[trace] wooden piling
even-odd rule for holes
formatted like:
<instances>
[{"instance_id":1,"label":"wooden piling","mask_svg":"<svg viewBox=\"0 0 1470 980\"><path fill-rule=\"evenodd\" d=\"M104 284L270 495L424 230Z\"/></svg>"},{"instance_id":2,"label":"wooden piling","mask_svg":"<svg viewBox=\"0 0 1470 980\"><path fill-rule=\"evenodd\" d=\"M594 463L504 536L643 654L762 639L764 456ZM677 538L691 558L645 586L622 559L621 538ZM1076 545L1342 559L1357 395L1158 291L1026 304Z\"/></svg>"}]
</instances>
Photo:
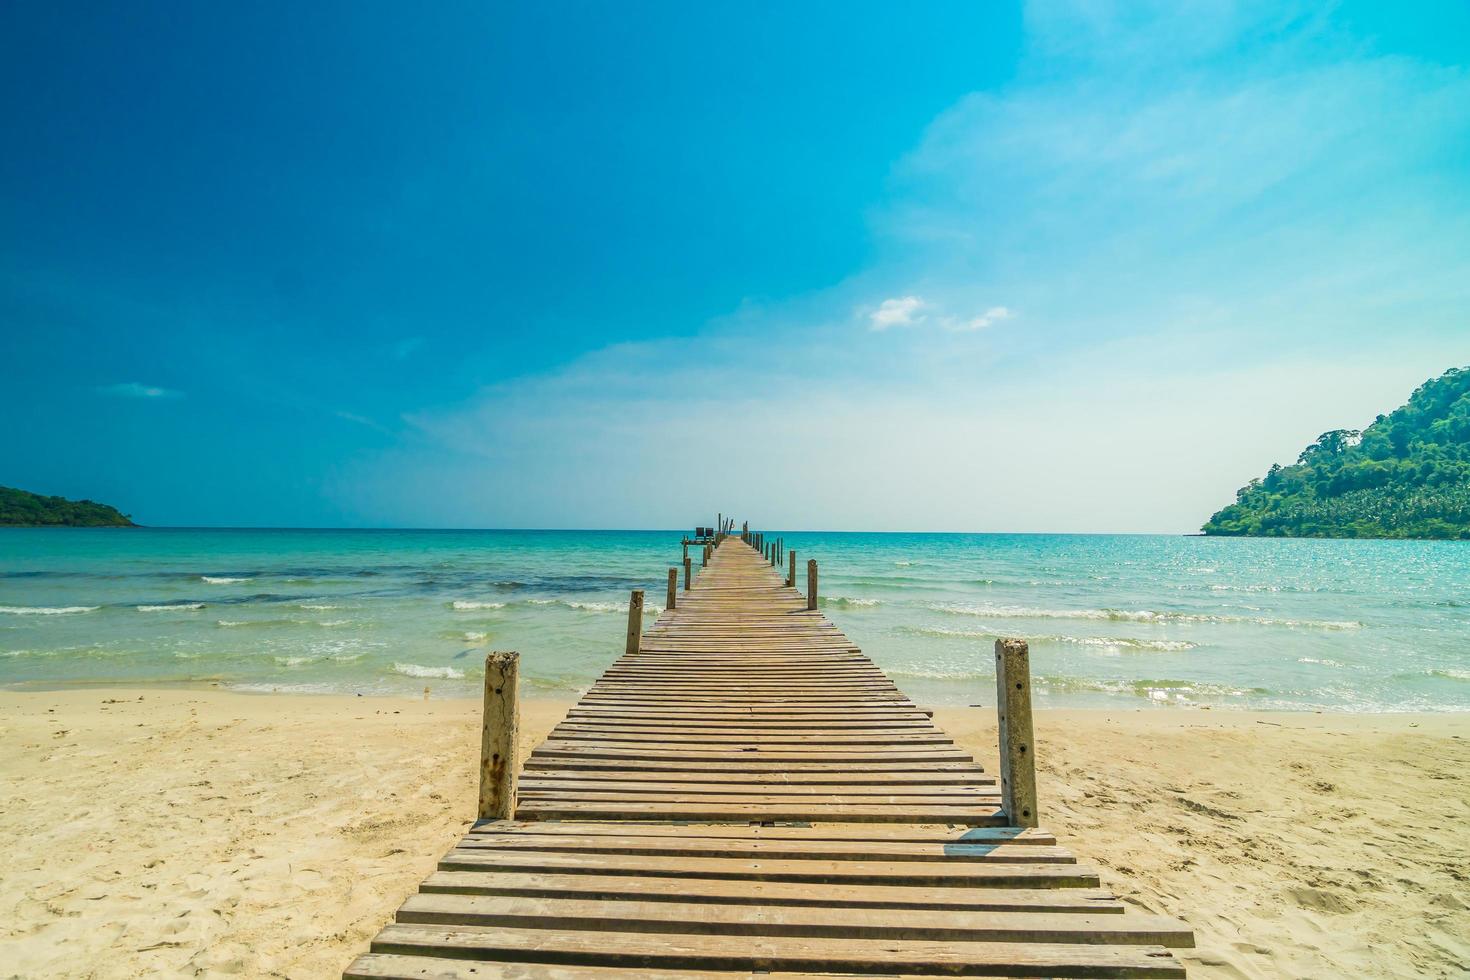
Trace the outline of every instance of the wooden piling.
<instances>
[{"instance_id":1,"label":"wooden piling","mask_svg":"<svg viewBox=\"0 0 1470 980\"><path fill-rule=\"evenodd\" d=\"M517 800L519 716L518 699L518 652L495 651L487 655L485 662L478 818L482 820L508 820L514 818Z\"/></svg>"},{"instance_id":2,"label":"wooden piling","mask_svg":"<svg viewBox=\"0 0 1470 980\"><path fill-rule=\"evenodd\" d=\"M678 572L676 568L672 567L668 569L667 584L666 609L673 610L677 608L676 600L678 577Z\"/></svg>"},{"instance_id":3,"label":"wooden piling","mask_svg":"<svg viewBox=\"0 0 1470 980\"><path fill-rule=\"evenodd\" d=\"M705 545L702 550L701 561L702 567L708 567L711 549L710 545Z\"/></svg>"},{"instance_id":4,"label":"wooden piling","mask_svg":"<svg viewBox=\"0 0 1470 980\"><path fill-rule=\"evenodd\" d=\"M797 555L794 549L789 552L789 569L786 581L786 587L795 587L796 577L796 569Z\"/></svg>"},{"instance_id":5,"label":"wooden piling","mask_svg":"<svg viewBox=\"0 0 1470 980\"><path fill-rule=\"evenodd\" d=\"M995 644L999 746L1002 810L1011 826L1033 828L1038 826L1028 646L1023 639L998 639Z\"/></svg>"},{"instance_id":6,"label":"wooden piling","mask_svg":"<svg viewBox=\"0 0 1470 980\"><path fill-rule=\"evenodd\" d=\"M688 591L691 586L692 571L691 568L691 559L686 555L683 560L684 578L684 590Z\"/></svg>"},{"instance_id":7,"label":"wooden piling","mask_svg":"<svg viewBox=\"0 0 1470 980\"><path fill-rule=\"evenodd\" d=\"M634 589L631 593L628 616L627 636L625 651L625 655L634 655L639 652L642 632L642 621L644 602L644 589Z\"/></svg>"},{"instance_id":8,"label":"wooden piling","mask_svg":"<svg viewBox=\"0 0 1470 980\"><path fill-rule=\"evenodd\" d=\"M811 610L817 609L818 585L818 562L814 559L809 559L807 563L807 596L806 609Z\"/></svg>"}]
</instances>

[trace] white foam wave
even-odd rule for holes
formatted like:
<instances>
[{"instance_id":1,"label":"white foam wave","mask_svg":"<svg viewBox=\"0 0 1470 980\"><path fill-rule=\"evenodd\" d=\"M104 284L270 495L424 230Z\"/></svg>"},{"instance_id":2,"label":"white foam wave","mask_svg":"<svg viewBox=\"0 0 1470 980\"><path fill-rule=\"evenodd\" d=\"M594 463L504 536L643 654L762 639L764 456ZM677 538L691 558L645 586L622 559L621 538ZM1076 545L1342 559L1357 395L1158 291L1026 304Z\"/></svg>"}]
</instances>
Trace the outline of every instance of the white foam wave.
<instances>
[{"instance_id":1,"label":"white foam wave","mask_svg":"<svg viewBox=\"0 0 1470 980\"><path fill-rule=\"evenodd\" d=\"M1090 636L1018 634L1007 632L952 629L944 627L920 627L911 631L922 635L987 640L1002 636L1013 636L1034 643L1059 643L1108 648L1115 648L1161 652L1182 652L1197 648L1198 644L1184 640L1143 639L1128 637L1102 637Z\"/></svg>"},{"instance_id":2,"label":"white foam wave","mask_svg":"<svg viewBox=\"0 0 1470 980\"><path fill-rule=\"evenodd\" d=\"M865 608L874 607L881 604L881 600L872 598L858 598L838 596L820 597L821 604L847 608Z\"/></svg>"},{"instance_id":3,"label":"white foam wave","mask_svg":"<svg viewBox=\"0 0 1470 980\"><path fill-rule=\"evenodd\" d=\"M351 625L351 620L326 620L319 623L320 626L325 627L339 627Z\"/></svg>"},{"instance_id":4,"label":"white foam wave","mask_svg":"<svg viewBox=\"0 0 1470 980\"><path fill-rule=\"evenodd\" d=\"M488 638L488 633L479 631L466 631L463 635L464 641L473 643L483 641Z\"/></svg>"},{"instance_id":5,"label":"white foam wave","mask_svg":"<svg viewBox=\"0 0 1470 980\"><path fill-rule=\"evenodd\" d=\"M0 606L0 613L15 615L59 615L85 613L99 610L99 606L38 607Z\"/></svg>"},{"instance_id":6,"label":"white foam wave","mask_svg":"<svg viewBox=\"0 0 1470 980\"><path fill-rule=\"evenodd\" d=\"M451 667L430 667L409 663L395 662L392 666L392 672L409 677L422 678L459 679L465 676L464 672Z\"/></svg>"},{"instance_id":7,"label":"white foam wave","mask_svg":"<svg viewBox=\"0 0 1470 980\"><path fill-rule=\"evenodd\" d=\"M544 606L561 606L573 610L602 613L627 612L629 607L627 602L568 600L560 599L536 598L524 600L526 604ZM655 615L664 611L662 606L647 603L644 608L644 615Z\"/></svg>"},{"instance_id":8,"label":"white foam wave","mask_svg":"<svg viewBox=\"0 0 1470 980\"><path fill-rule=\"evenodd\" d=\"M1441 669L1430 669L1427 673L1431 676L1439 677L1447 679L1463 681L1470 681L1470 670L1450 668L1445 668Z\"/></svg>"},{"instance_id":9,"label":"white foam wave","mask_svg":"<svg viewBox=\"0 0 1470 980\"><path fill-rule=\"evenodd\" d=\"M303 610L316 611L332 611L341 609L342 607L338 605L323 603L298 603L296 607Z\"/></svg>"},{"instance_id":10,"label":"white foam wave","mask_svg":"<svg viewBox=\"0 0 1470 980\"><path fill-rule=\"evenodd\" d=\"M455 600L450 604L452 609L460 611L480 610L497 609L504 608L506 604L502 602L479 601L469 600Z\"/></svg>"},{"instance_id":11,"label":"white foam wave","mask_svg":"<svg viewBox=\"0 0 1470 980\"><path fill-rule=\"evenodd\" d=\"M276 664L283 666L288 667L298 666L310 663L318 658L308 656L277 656L272 658Z\"/></svg>"},{"instance_id":12,"label":"white foam wave","mask_svg":"<svg viewBox=\"0 0 1470 980\"><path fill-rule=\"evenodd\" d=\"M1296 659L1298 663L1312 664L1330 667L1339 668L1345 666L1341 663L1331 659L1307 657L1300 657Z\"/></svg>"},{"instance_id":13,"label":"white foam wave","mask_svg":"<svg viewBox=\"0 0 1470 980\"><path fill-rule=\"evenodd\" d=\"M1071 609L1065 610L1012 606L972 606L953 604L941 604L928 607L945 613L986 618L1023 619L1065 619L1115 621L1149 623L1234 623L1270 626L1347 630L1359 629L1364 624L1354 621L1314 621L1242 616L1225 614L1201 614L1144 610L1096 609Z\"/></svg>"},{"instance_id":14,"label":"white foam wave","mask_svg":"<svg viewBox=\"0 0 1470 980\"><path fill-rule=\"evenodd\" d=\"M149 604L139 605L134 608L140 612L189 611L196 611L205 608L203 601L193 603L159 604Z\"/></svg>"},{"instance_id":15,"label":"white foam wave","mask_svg":"<svg viewBox=\"0 0 1470 980\"><path fill-rule=\"evenodd\" d=\"M221 585L228 584L238 584L250 582L253 579L246 577L239 577L207 576L201 576L201 579L204 583Z\"/></svg>"}]
</instances>

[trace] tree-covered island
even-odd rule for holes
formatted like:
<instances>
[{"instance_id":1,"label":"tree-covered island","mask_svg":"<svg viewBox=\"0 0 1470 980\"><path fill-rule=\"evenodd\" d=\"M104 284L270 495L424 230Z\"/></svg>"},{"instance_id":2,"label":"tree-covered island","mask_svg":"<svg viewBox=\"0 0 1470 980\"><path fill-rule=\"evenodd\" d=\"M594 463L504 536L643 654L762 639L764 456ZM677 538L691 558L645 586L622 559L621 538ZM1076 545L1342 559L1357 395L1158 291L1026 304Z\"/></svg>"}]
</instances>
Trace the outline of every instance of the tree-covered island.
<instances>
[{"instance_id":1,"label":"tree-covered island","mask_svg":"<svg viewBox=\"0 0 1470 980\"><path fill-rule=\"evenodd\" d=\"M0 487L0 526L13 526L132 527L136 526L128 517L113 507L88 500L73 501L59 496L43 496L15 488Z\"/></svg>"},{"instance_id":2,"label":"tree-covered island","mask_svg":"<svg viewBox=\"0 0 1470 980\"><path fill-rule=\"evenodd\" d=\"M1273 465L1263 479L1255 479L1237 492L1237 501L1214 514L1202 529L1206 535L1395 538L1470 538L1470 368L1454 368L1418 387L1404 405L1360 431L1339 429L1324 433L1302 452L1293 466Z\"/></svg>"}]
</instances>

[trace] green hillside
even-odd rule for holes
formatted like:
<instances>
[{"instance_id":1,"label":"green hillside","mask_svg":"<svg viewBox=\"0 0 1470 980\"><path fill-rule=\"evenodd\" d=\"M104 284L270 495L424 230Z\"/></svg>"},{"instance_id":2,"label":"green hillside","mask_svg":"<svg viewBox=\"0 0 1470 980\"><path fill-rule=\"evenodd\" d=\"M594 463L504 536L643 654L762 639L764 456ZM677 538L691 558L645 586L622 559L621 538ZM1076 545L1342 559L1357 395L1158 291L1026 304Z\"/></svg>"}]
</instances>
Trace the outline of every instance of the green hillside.
<instances>
[{"instance_id":1,"label":"green hillside","mask_svg":"<svg viewBox=\"0 0 1470 980\"><path fill-rule=\"evenodd\" d=\"M87 500L74 501L56 496L43 496L14 488L0 487L0 526L68 526L91 527L114 526L135 526L127 516L110 506Z\"/></svg>"},{"instance_id":2,"label":"green hillside","mask_svg":"<svg viewBox=\"0 0 1470 980\"><path fill-rule=\"evenodd\" d=\"M1273 465L1263 479L1255 479L1237 492L1237 502L1221 509L1201 529L1208 535L1470 539L1470 368L1455 368L1415 389L1407 404L1378 419L1365 430L1335 430L1324 433L1289 466Z\"/></svg>"}]
</instances>

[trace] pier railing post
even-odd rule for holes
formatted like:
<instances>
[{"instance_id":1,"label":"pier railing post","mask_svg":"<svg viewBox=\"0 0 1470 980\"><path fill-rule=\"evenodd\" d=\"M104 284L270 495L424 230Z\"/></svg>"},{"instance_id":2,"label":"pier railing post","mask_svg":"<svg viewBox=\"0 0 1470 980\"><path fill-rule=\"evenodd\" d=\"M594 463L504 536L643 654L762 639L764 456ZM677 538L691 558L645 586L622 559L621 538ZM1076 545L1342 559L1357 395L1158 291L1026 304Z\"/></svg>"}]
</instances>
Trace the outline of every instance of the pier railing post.
<instances>
[{"instance_id":1,"label":"pier railing post","mask_svg":"<svg viewBox=\"0 0 1470 980\"><path fill-rule=\"evenodd\" d=\"M1038 827L1028 645L1023 639L998 639L995 644L1000 771L1003 813L1009 826Z\"/></svg>"},{"instance_id":2,"label":"pier railing post","mask_svg":"<svg viewBox=\"0 0 1470 980\"><path fill-rule=\"evenodd\" d=\"M678 577L678 572L677 568L672 567L668 569L667 586L666 608L672 610L676 608L676 601Z\"/></svg>"},{"instance_id":3,"label":"pier railing post","mask_svg":"<svg viewBox=\"0 0 1470 980\"><path fill-rule=\"evenodd\" d=\"M627 637L625 655L633 655L639 653L641 641L642 621L644 602L644 589L634 589L631 593L628 615Z\"/></svg>"},{"instance_id":4,"label":"pier railing post","mask_svg":"<svg viewBox=\"0 0 1470 980\"><path fill-rule=\"evenodd\" d=\"M786 581L786 587L795 587L796 577L796 568L797 556L794 549L789 552L789 569Z\"/></svg>"},{"instance_id":5,"label":"pier railing post","mask_svg":"<svg viewBox=\"0 0 1470 980\"><path fill-rule=\"evenodd\" d=\"M682 541L682 558L687 560L688 556L688 548L689 540L686 536Z\"/></svg>"},{"instance_id":6,"label":"pier railing post","mask_svg":"<svg viewBox=\"0 0 1470 980\"><path fill-rule=\"evenodd\" d=\"M689 591L691 585L692 570L691 572L692 560L687 556L683 559L684 577L684 590Z\"/></svg>"},{"instance_id":7,"label":"pier railing post","mask_svg":"<svg viewBox=\"0 0 1470 980\"><path fill-rule=\"evenodd\" d=\"M809 559L807 563L807 598L806 609L811 610L817 609L818 587L818 562L814 559Z\"/></svg>"},{"instance_id":8,"label":"pier railing post","mask_svg":"<svg viewBox=\"0 0 1470 980\"><path fill-rule=\"evenodd\" d=\"M485 663L478 818L482 820L508 820L514 817L517 799L519 717L518 698L518 652L496 651L487 655Z\"/></svg>"},{"instance_id":9,"label":"pier railing post","mask_svg":"<svg viewBox=\"0 0 1470 980\"><path fill-rule=\"evenodd\" d=\"M709 545L705 545L702 550L702 567L708 566L711 550Z\"/></svg>"}]
</instances>

